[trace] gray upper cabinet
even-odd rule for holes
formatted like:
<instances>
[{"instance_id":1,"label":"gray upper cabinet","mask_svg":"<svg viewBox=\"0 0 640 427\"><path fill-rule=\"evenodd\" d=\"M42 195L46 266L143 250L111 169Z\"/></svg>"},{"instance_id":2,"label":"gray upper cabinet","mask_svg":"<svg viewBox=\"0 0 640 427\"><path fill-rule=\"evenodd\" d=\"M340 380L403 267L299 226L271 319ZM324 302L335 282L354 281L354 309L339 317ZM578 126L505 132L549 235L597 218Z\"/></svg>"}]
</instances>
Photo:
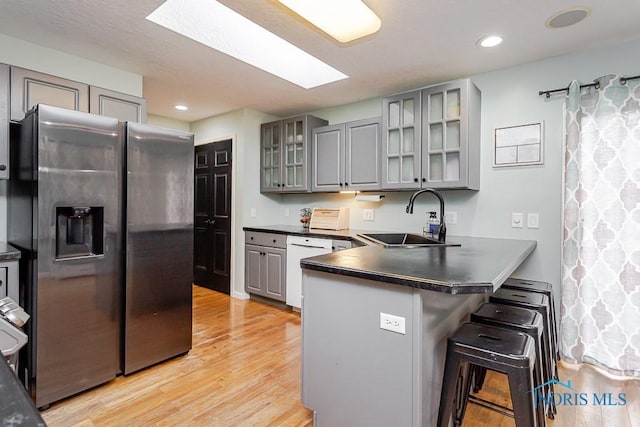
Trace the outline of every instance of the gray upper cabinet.
<instances>
[{"instance_id":1,"label":"gray upper cabinet","mask_svg":"<svg viewBox=\"0 0 640 427\"><path fill-rule=\"evenodd\" d=\"M260 192L279 192L281 189L281 180L282 160L281 155L282 121L275 121L277 122L263 123L261 126L261 144L260 163L261 167Z\"/></svg>"},{"instance_id":2,"label":"gray upper cabinet","mask_svg":"<svg viewBox=\"0 0 640 427\"><path fill-rule=\"evenodd\" d=\"M369 119L365 119L346 123L345 154L345 182L349 190L357 190L361 191L372 190L379 190L381 187L381 163L380 158L381 144L380 117Z\"/></svg>"},{"instance_id":3,"label":"gray upper cabinet","mask_svg":"<svg viewBox=\"0 0 640 427\"><path fill-rule=\"evenodd\" d=\"M125 121L146 123L147 119L147 105L145 99L131 95L125 94L94 86L90 86L89 91L89 112L95 114L116 118L121 121Z\"/></svg>"},{"instance_id":4,"label":"gray upper cabinet","mask_svg":"<svg viewBox=\"0 0 640 427\"><path fill-rule=\"evenodd\" d=\"M339 191L343 189L344 181L344 154L345 124L332 125L315 128L312 133L312 155L314 163L312 182L312 192L326 192Z\"/></svg>"},{"instance_id":5,"label":"gray upper cabinet","mask_svg":"<svg viewBox=\"0 0 640 427\"><path fill-rule=\"evenodd\" d=\"M389 97L383 99L383 122L382 126L383 132L382 157L382 188L391 190L396 189L409 189L420 188L421 166L421 91L415 91Z\"/></svg>"},{"instance_id":6,"label":"gray upper cabinet","mask_svg":"<svg viewBox=\"0 0 640 427\"><path fill-rule=\"evenodd\" d=\"M422 91L423 108L422 113L422 187L443 188L479 189L480 127L480 91L469 79L465 79L427 88Z\"/></svg>"},{"instance_id":7,"label":"gray upper cabinet","mask_svg":"<svg viewBox=\"0 0 640 427\"><path fill-rule=\"evenodd\" d=\"M39 103L85 112L89 112L89 85L37 72L16 67L11 67L11 81L10 85L11 95L11 104L10 120L19 121L23 119L26 112Z\"/></svg>"},{"instance_id":8,"label":"gray upper cabinet","mask_svg":"<svg viewBox=\"0 0 640 427\"><path fill-rule=\"evenodd\" d=\"M312 188L314 192L326 192L346 190L364 191L369 190L377 190L381 188L380 173L380 118L372 118L317 128L313 130L312 143L312 155L314 163L313 171Z\"/></svg>"},{"instance_id":9,"label":"gray upper cabinet","mask_svg":"<svg viewBox=\"0 0 640 427\"><path fill-rule=\"evenodd\" d=\"M383 114L382 187L389 190L426 188L479 190L480 146L480 123L481 97L479 89L467 78L410 92L383 99Z\"/></svg>"},{"instance_id":10,"label":"gray upper cabinet","mask_svg":"<svg viewBox=\"0 0 640 427\"><path fill-rule=\"evenodd\" d=\"M328 121L309 115L304 115L261 125L261 192L284 192L299 193L311 191L311 149L310 144L312 130L317 127L326 125Z\"/></svg>"},{"instance_id":11,"label":"gray upper cabinet","mask_svg":"<svg viewBox=\"0 0 640 427\"><path fill-rule=\"evenodd\" d=\"M9 179L9 110L9 66L0 63L0 179Z\"/></svg>"}]
</instances>

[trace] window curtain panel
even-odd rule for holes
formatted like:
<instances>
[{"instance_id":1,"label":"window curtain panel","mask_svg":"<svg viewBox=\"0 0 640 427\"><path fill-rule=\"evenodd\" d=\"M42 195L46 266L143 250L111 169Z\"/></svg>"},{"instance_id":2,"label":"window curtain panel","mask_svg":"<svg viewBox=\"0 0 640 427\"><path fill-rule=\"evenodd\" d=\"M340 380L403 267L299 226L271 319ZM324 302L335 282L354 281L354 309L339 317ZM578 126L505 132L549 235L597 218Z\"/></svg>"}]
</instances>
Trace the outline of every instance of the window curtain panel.
<instances>
[{"instance_id":1,"label":"window curtain panel","mask_svg":"<svg viewBox=\"0 0 640 427\"><path fill-rule=\"evenodd\" d=\"M564 359L572 363L584 362L596 365L613 374L640 377L640 90L640 79L621 81L620 76L606 76L598 79L599 87L581 89L579 82L572 82L566 102L566 126L563 215L563 252L561 318L561 354Z\"/></svg>"}]
</instances>

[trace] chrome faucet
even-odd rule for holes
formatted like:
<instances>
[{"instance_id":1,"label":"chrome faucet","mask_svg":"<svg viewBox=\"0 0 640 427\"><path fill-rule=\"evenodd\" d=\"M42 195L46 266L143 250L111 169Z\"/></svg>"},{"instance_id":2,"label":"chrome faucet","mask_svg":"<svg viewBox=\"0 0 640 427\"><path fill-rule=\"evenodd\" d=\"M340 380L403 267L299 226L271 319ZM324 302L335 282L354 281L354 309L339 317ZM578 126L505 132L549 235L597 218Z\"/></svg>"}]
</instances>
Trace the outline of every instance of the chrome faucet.
<instances>
[{"instance_id":1,"label":"chrome faucet","mask_svg":"<svg viewBox=\"0 0 640 427\"><path fill-rule=\"evenodd\" d=\"M431 193L436 196L439 200L440 206L440 214L439 227L438 240L444 243L446 236L446 226L444 220L444 214L445 206L443 197L436 191L430 188L426 188L418 191L412 194L409 201L408 205L406 207L406 212L413 214L414 203L416 198L418 195L426 192Z\"/></svg>"}]
</instances>

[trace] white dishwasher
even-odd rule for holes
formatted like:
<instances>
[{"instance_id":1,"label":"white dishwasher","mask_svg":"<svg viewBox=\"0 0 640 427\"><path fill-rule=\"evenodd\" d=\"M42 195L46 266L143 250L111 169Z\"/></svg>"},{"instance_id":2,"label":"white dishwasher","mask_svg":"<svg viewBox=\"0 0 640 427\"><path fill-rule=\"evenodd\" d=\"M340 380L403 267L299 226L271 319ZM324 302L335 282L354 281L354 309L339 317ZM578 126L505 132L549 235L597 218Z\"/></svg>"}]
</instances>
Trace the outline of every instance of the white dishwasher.
<instances>
[{"instance_id":1,"label":"white dishwasher","mask_svg":"<svg viewBox=\"0 0 640 427\"><path fill-rule=\"evenodd\" d=\"M286 304L299 309L301 308L301 290L302 270L300 266L300 259L307 258L332 252L332 239L327 239L306 237L289 235L287 238L287 245L286 282Z\"/></svg>"}]
</instances>

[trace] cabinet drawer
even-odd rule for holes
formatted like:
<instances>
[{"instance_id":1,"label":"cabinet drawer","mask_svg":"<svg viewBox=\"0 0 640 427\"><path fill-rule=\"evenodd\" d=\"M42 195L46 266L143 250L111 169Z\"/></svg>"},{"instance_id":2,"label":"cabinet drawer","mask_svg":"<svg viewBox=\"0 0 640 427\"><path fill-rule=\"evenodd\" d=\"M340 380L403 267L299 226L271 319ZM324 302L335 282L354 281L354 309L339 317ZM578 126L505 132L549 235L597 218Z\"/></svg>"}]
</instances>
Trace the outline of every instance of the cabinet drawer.
<instances>
[{"instance_id":1,"label":"cabinet drawer","mask_svg":"<svg viewBox=\"0 0 640 427\"><path fill-rule=\"evenodd\" d=\"M249 244L265 246L281 248L286 249L286 235L280 234L257 232L245 232L245 243Z\"/></svg>"}]
</instances>

